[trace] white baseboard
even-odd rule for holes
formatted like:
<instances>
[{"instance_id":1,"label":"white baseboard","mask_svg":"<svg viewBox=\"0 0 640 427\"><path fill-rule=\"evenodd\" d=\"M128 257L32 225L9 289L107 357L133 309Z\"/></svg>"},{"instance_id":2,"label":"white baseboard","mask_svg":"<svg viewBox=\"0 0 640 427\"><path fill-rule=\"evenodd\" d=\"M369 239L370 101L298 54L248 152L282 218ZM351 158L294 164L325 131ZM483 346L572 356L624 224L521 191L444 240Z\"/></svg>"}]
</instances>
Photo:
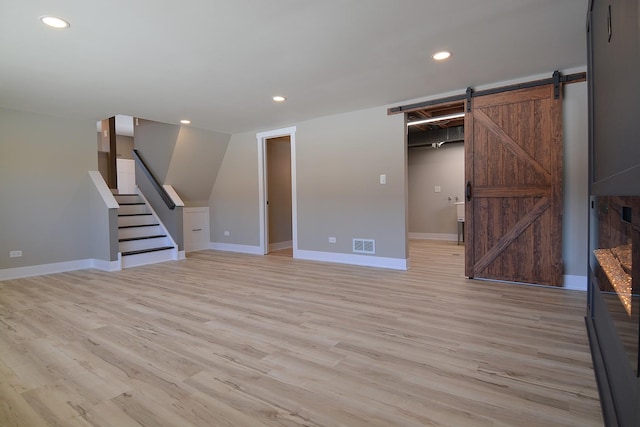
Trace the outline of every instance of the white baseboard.
<instances>
[{"instance_id":1,"label":"white baseboard","mask_svg":"<svg viewBox=\"0 0 640 427\"><path fill-rule=\"evenodd\" d=\"M178 251L177 259L180 260L182 260L186 259L186 254L184 250L180 251Z\"/></svg>"},{"instance_id":2,"label":"white baseboard","mask_svg":"<svg viewBox=\"0 0 640 427\"><path fill-rule=\"evenodd\" d=\"M259 255L264 255L260 246L242 245L238 244L234 244L215 242L211 242L210 249L223 251L230 252L234 252Z\"/></svg>"},{"instance_id":3,"label":"white baseboard","mask_svg":"<svg viewBox=\"0 0 640 427\"><path fill-rule=\"evenodd\" d=\"M279 242L271 244L269 244L269 250L271 251L285 249L293 247L293 243L290 239L290 241Z\"/></svg>"},{"instance_id":4,"label":"white baseboard","mask_svg":"<svg viewBox=\"0 0 640 427\"><path fill-rule=\"evenodd\" d=\"M121 269L119 261L108 261L93 259L80 260L63 262L37 265L5 269L0 269L0 281L51 274L59 273L78 270L95 268L105 271L117 271Z\"/></svg>"},{"instance_id":5,"label":"white baseboard","mask_svg":"<svg viewBox=\"0 0 640 427\"><path fill-rule=\"evenodd\" d=\"M588 285L587 276L569 275L564 275L564 284L563 288L566 289L583 291L587 291Z\"/></svg>"},{"instance_id":6,"label":"white baseboard","mask_svg":"<svg viewBox=\"0 0 640 427\"><path fill-rule=\"evenodd\" d=\"M407 270L409 266L409 259L404 259L391 258L353 254L348 254L327 252L303 250L296 250L294 253L294 258L299 259L355 265L400 270Z\"/></svg>"},{"instance_id":7,"label":"white baseboard","mask_svg":"<svg viewBox=\"0 0 640 427\"><path fill-rule=\"evenodd\" d=\"M119 255L121 259L122 268L129 268L169 261L174 261L178 259L178 250L175 248L169 251L167 250L142 253L123 257Z\"/></svg>"},{"instance_id":8,"label":"white baseboard","mask_svg":"<svg viewBox=\"0 0 640 427\"><path fill-rule=\"evenodd\" d=\"M92 267L101 270L110 272L115 271L121 271L121 263L120 259L115 261L109 261L94 259L92 259Z\"/></svg>"},{"instance_id":9,"label":"white baseboard","mask_svg":"<svg viewBox=\"0 0 640 427\"><path fill-rule=\"evenodd\" d=\"M458 242L458 234L434 233L426 233L408 232L408 239L425 240L434 240L447 241Z\"/></svg>"}]
</instances>

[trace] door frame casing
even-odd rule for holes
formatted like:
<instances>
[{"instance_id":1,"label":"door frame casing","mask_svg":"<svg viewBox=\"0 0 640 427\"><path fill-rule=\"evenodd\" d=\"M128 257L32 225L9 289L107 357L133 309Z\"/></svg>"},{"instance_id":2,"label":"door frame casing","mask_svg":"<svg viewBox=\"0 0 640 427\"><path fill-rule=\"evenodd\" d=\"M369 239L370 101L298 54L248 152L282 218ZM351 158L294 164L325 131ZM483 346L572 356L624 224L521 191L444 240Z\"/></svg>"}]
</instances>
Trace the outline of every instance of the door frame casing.
<instances>
[{"instance_id":1,"label":"door frame casing","mask_svg":"<svg viewBox=\"0 0 640 427\"><path fill-rule=\"evenodd\" d=\"M258 173L259 183L258 188L259 204L260 244L260 253L264 254L268 254L268 231L267 188L267 170L266 141L273 138L290 136L291 164L292 233L293 258L295 258L298 250L297 227L297 200L295 140L296 126L256 133L258 153Z\"/></svg>"}]
</instances>

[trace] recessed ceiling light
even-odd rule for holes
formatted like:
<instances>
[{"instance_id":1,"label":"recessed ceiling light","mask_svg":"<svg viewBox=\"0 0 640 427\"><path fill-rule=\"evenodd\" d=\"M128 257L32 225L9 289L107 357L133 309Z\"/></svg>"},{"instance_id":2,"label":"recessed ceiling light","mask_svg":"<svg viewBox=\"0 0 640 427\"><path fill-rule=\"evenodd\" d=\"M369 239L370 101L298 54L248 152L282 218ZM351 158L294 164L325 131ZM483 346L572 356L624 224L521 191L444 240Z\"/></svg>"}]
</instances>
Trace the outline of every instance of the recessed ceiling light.
<instances>
[{"instance_id":1,"label":"recessed ceiling light","mask_svg":"<svg viewBox=\"0 0 640 427\"><path fill-rule=\"evenodd\" d=\"M181 122L179 123L184 124L191 124L191 121L186 119L184 119L179 121Z\"/></svg>"},{"instance_id":2,"label":"recessed ceiling light","mask_svg":"<svg viewBox=\"0 0 640 427\"><path fill-rule=\"evenodd\" d=\"M287 99L283 96L282 96L276 95L278 96L273 96L273 101L278 102L283 102Z\"/></svg>"},{"instance_id":3,"label":"recessed ceiling light","mask_svg":"<svg viewBox=\"0 0 640 427\"><path fill-rule=\"evenodd\" d=\"M447 51L441 51L432 55L432 58L437 61L440 61L445 60L451 57L451 52Z\"/></svg>"},{"instance_id":4,"label":"recessed ceiling light","mask_svg":"<svg viewBox=\"0 0 640 427\"><path fill-rule=\"evenodd\" d=\"M59 29L63 29L71 27L70 26L69 22L63 19L57 17L51 16L43 16L39 18L44 24L53 28Z\"/></svg>"}]
</instances>

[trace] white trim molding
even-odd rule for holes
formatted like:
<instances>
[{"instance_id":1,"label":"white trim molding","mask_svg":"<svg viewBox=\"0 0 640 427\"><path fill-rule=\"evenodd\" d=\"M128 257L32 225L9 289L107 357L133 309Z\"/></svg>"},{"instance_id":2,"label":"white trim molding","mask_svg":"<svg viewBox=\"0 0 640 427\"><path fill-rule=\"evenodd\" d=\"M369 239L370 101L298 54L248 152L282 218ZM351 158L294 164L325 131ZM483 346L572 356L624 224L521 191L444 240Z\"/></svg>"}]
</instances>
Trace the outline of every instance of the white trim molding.
<instances>
[{"instance_id":1,"label":"white trim molding","mask_svg":"<svg viewBox=\"0 0 640 427\"><path fill-rule=\"evenodd\" d=\"M409 259L404 259L392 258L373 256L316 251L304 250L297 250L294 255L295 259L300 259L316 261L337 263L380 268L399 270L408 270L409 266Z\"/></svg>"},{"instance_id":2,"label":"white trim molding","mask_svg":"<svg viewBox=\"0 0 640 427\"><path fill-rule=\"evenodd\" d=\"M166 184L162 186L166 192L172 200L177 207L184 207L184 203L173 187L170 185Z\"/></svg>"},{"instance_id":3,"label":"white trim molding","mask_svg":"<svg viewBox=\"0 0 640 427\"><path fill-rule=\"evenodd\" d=\"M109 261L93 259L79 260L64 262L45 264L5 269L0 269L0 281L52 274L93 268L105 271L117 271L121 270L119 261Z\"/></svg>"},{"instance_id":4,"label":"white trim molding","mask_svg":"<svg viewBox=\"0 0 640 427\"><path fill-rule=\"evenodd\" d=\"M258 172L259 214L260 242L259 246L263 255L268 253L268 236L266 200L266 154L265 152L267 139L285 136L290 136L291 158L291 180L292 202L292 246L295 252L297 248L297 186L296 163L296 126L256 133L258 148Z\"/></svg>"},{"instance_id":5,"label":"white trim molding","mask_svg":"<svg viewBox=\"0 0 640 427\"><path fill-rule=\"evenodd\" d=\"M89 175L91 179L94 184L96 189L104 201L105 205L108 209L118 209L119 205L116 200L111 191L108 187L99 171L88 171Z\"/></svg>"},{"instance_id":6,"label":"white trim molding","mask_svg":"<svg viewBox=\"0 0 640 427\"><path fill-rule=\"evenodd\" d=\"M119 259L115 261L109 261L94 259L92 259L92 267L100 270L110 272L117 271L121 271L121 260L119 255Z\"/></svg>"},{"instance_id":7,"label":"white trim molding","mask_svg":"<svg viewBox=\"0 0 640 427\"><path fill-rule=\"evenodd\" d=\"M260 255L264 255L262 248L259 246L245 245L235 244L216 242L211 242L210 249L228 252L232 252L249 254Z\"/></svg>"},{"instance_id":8,"label":"white trim molding","mask_svg":"<svg viewBox=\"0 0 640 427\"><path fill-rule=\"evenodd\" d=\"M588 285L587 276L569 275L564 275L564 284L563 288L566 289L572 290L587 291Z\"/></svg>"}]
</instances>

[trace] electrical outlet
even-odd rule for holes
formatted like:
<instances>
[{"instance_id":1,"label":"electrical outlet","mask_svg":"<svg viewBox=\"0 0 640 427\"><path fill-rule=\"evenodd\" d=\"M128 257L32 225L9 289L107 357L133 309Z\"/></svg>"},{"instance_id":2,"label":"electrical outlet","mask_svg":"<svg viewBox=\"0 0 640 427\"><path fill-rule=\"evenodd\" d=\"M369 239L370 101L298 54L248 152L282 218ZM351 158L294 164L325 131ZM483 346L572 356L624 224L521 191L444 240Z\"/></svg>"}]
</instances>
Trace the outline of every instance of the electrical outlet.
<instances>
[{"instance_id":1,"label":"electrical outlet","mask_svg":"<svg viewBox=\"0 0 640 427\"><path fill-rule=\"evenodd\" d=\"M20 250L16 250L18 251L10 251L10 255L9 253L10 258L22 257L22 251Z\"/></svg>"},{"instance_id":2,"label":"electrical outlet","mask_svg":"<svg viewBox=\"0 0 640 427\"><path fill-rule=\"evenodd\" d=\"M230 236L230 232L228 231L224 231L224 236Z\"/></svg>"},{"instance_id":3,"label":"electrical outlet","mask_svg":"<svg viewBox=\"0 0 640 427\"><path fill-rule=\"evenodd\" d=\"M434 192L436 193L440 193L441 191L441 186L434 186Z\"/></svg>"},{"instance_id":4,"label":"electrical outlet","mask_svg":"<svg viewBox=\"0 0 640 427\"><path fill-rule=\"evenodd\" d=\"M336 237L329 237L328 239L329 243L336 243Z\"/></svg>"}]
</instances>

